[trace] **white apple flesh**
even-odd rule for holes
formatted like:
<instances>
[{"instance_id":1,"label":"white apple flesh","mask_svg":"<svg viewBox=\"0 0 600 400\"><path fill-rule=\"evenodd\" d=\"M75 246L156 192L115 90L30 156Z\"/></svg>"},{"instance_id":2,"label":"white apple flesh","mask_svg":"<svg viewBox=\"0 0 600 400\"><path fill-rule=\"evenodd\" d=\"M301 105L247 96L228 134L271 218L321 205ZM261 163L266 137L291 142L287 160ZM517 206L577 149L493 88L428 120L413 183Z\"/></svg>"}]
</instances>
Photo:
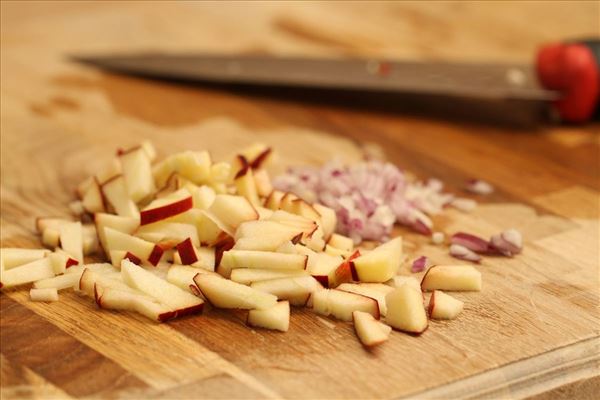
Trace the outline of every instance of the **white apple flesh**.
<instances>
[{"instance_id":1,"label":"white apple flesh","mask_svg":"<svg viewBox=\"0 0 600 400\"><path fill-rule=\"evenodd\" d=\"M258 290L275 295L280 300L286 300L298 298L304 298L308 295L323 288L312 276L301 276L299 277L286 277L268 280L254 282L249 286Z\"/></svg>"},{"instance_id":2,"label":"white apple flesh","mask_svg":"<svg viewBox=\"0 0 600 400\"><path fill-rule=\"evenodd\" d=\"M56 288L51 288L35 289L35 288L30 290L30 298L32 301L47 302L54 302L59 300L58 292Z\"/></svg>"},{"instance_id":3,"label":"white apple flesh","mask_svg":"<svg viewBox=\"0 0 600 400\"><path fill-rule=\"evenodd\" d=\"M437 265L428 269L421 282L421 289L424 291L440 290L455 291L480 291L482 286L481 273L471 265Z\"/></svg>"},{"instance_id":4,"label":"white apple flesh","mask_svg":"<svg viewBox=\"0 0 600 400\"><path fill-rule=\"evenodd\" d=\"M380 315L378 305L376 300L362 295L334 289L322 289L314 292L311 296L312 309L317 313L326 316L330 315L338 319L345 321L351 321L353 311L362 311L370 314L378 320Z\"/></svg>"},{"instance_id":5,"label":"white apple flesh","mask_svg":"<svg viewBox=\"0 0 600 400\"><path fill-rule=\"evenodd\" d=\"M352 313L355 330L358 337L362 344L367 347L374 347L388 340L389 336L389 331L382 329L382 323L377 320L370 314L359 311L355 311Z\"/></svg>"},{"instance_id":6,"label":"white apple flesh","mask_svg":"<svg viewBox=\"0 0 600 400\"><path fill-rule=\"evenodd\" d=\"M283 332L287 332L289 328L290 312L290 305L288 301L279 301L276 305L268 309L262 310L250 310L248 314L247 323L250 326L276 330Z\"/></svg>"},{"instance_id":7,"label":"white apple flesh","mask_svg":"<svg viewBox=\"0 0 600 400\"><path fill-rule=\"evenodd\" d=\"M304 270L284 270L262 269L255 269L241 268L232 270L230 278L232 281L247 285L256 282L265 281L274 279L298 277L310 275Z\"/></svg>"},{"instance_id":8,"label":"white apple flesh","mask_svg":"<svg viewBox=\"0 0 600 400\"><path fill-rule=\"evenodd\" d=\"M386 323L395 329L415 334L420 334L426 330L428 326L428 321L423 304L423 300L422 293L409 285L407 284L395 289L386 295L386 304L387 310Z\"/></svg>"},{"instance_id":9,"label":"white apple flesh","mask_svg":"<svg viewBox=\"0 0 600 400\"><path fill-rule=\"evenodd\" d=\"M178 317L189 314L202 312L203 300L162 279L157 277L151 273L125 259L122 261L121 270L122 277L124 282L131 287L136 289L164 304L176 311Z\"/></svg>"},{"instance_id":10,"label":"white apple flesh","mask_svg":"<svg viewBox=\"0 0 600 400\"><path fill-rule=\"evenodd\" d=\"M385 282L391 279L397 272L403 259L402 246L402 239L398 237L381 245L368 253L360 256L352 261L358 277L361 282Z\"/></svg>"},{"instance_id":11,"label":"white apple flesh","mask_svg":"<svg viewBox=\"0 0 600 400\"><path fill-rule=\"evenodd\" d=\"M277 301L277 297L271 294L263 292L235 282L208 274L199 274L194 277L194 281L202 294L208 301L212 305L219 308L248 309L268 309L276 305Z\"/></svg>"},{"instance_id":12,"label":"white apple flesh","mask_svg":"<svg viewBox=\"0 0 600 400\"><path fill-rule=\"evenodd\" d=\"M435 290L432 294L430 298L428 310L431 319L445 319L449 320L454 319L462 312L464 306L463 302L439 290Z\"/></svg>"},{"instance_id":13,"label":"white apple flesh","mask_svg":"<svg viewBox=\"0 0 600 400\"><path fill-rule=\"evenodd\" d=\"M8 270L18 266L32 262L45 257L49 255L50 251L46 249L32 249L10 248L2 248L0 251L0 257L2 258L4 265L4 270Z\"/></svg>"}]
</instances>

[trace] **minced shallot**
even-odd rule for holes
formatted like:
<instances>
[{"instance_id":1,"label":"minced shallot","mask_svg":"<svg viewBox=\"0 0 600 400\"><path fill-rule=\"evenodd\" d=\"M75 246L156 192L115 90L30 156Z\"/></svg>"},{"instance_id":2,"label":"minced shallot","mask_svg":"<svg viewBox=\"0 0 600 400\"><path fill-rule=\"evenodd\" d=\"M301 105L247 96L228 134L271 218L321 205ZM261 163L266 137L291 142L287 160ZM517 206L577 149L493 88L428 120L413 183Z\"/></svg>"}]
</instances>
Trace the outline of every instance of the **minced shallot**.
<instances>
[{"instance_id":1,"label":"minced shallot","mask_svg":"<svg viewBox=\"0 0 600 400\"><path fill-rule=\"evenodd\" d=\"M302 166L290 168L286 173L274 179L274 186L279 190L291 192L311 202L317 201L335 210L338 218L337 231L352 238L356 244L364 240L374 240L383 241L388 238L395 222L407 226L420 233L427 235L431 235L433 226L430 216L440 213L454 198L453 194L442 193L443 185L441 181L432 179L425 182L409 180L403 171L390 163L374 160L370 160L348 166L338 161L332 161L321 167Z\"/></svg>"}]
</instances>

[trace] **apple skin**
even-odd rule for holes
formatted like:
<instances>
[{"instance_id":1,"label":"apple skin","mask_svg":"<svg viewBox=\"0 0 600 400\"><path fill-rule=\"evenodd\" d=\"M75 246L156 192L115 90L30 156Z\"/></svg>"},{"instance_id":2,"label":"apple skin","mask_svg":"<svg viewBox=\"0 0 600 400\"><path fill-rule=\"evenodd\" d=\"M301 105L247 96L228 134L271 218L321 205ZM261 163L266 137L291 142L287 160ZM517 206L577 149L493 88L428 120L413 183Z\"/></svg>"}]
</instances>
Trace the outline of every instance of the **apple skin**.
<instances>
[{"instance_id":1,"label":"apple skin","mask_svg":"<svg viewBox=\"0 0 600 400\"><path fill-rule=\"evenodd\" d=\"M130 252L127 252L123 258L126 259L130 260L133 263L137 265L141 265L142 264L142 260L138 257Z\"/></svg>"},{"instance_id":2,"label":"apple skin","mask_svg":"<svg viewBox=\"0 0 600 400\"><path fill-rule=\"evenodd\" d=\"M180 256L182 264L187 265L191 265L198 261L198 257L197 256L190 237L177 245L177 250Z\"/></svg>"},{"instance_id":3,"label":"apple skin","mask_svg":"<svg viewBox=\"0 0 600 400\"><path fill-rule=\"evenodd\" d=\"M221 233L212 247L215 247L215 268L219 267L224 252L232 249L235 244L235 242L233 238L224 232Z\"/></svg>"},{"instance_id":4,"label":"apple skin","mask_svg":"<svg viewBox=\"0 0 600 400\"><path fill-rule=\"evenodd\" d=\"M353 254L348 257L335 271L334 277L335 283L335 287L343 283L359 280L356 270L353 265L352 260L360 256L360 251L356 250Z\"/></svg>"},{"instance_id":5,"label":"apple skin","mask_svg":"<svg viewBox=\"0 0 600 400\"><path fill-rule=\"evenodd\" d=\"M193 200L192 196L190 196L173 203L147 210L142 210L140 213L140 224L141 226L145 225L165 219L182 213L192 208L193 206Z\"/></svg>"},{"instance_id":6,"label":"apple skin","mask_svg":"<svg viewBox=\"0 0 600 400\"><path fill-rule=\"evenodd\" d=\"M151 253L148 258L148 261L151 265L156 266L160 261L164 253L164 250L159 244L155 245Z\"/></svg>"}]
</instances>

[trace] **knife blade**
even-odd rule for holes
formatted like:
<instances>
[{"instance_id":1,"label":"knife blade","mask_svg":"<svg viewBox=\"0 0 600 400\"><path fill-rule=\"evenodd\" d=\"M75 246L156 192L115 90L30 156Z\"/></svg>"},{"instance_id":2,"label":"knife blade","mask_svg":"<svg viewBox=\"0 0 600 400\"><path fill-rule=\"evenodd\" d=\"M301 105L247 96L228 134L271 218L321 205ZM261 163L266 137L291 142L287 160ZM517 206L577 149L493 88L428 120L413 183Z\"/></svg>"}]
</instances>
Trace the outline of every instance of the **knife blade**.
<instances>
[{"instance_id":1,"label":"knife blade","mask_svg":"<svg viewBox=\"0 0 600 400\"><path fill-rule=\"evenodd\" d=\"M489 100L515 100L541 102L556 100L560 97L559 92L545 89L539 85L535 72L530 65L423 62L391 60L290 58L255 55L170 54L146 53L144 54L72 57L76 61L119 73L151 78L196 82L206 82L311 88L325 88L341 90L360 90L377 92L408 93L478 98Z\"/></svg>"}]
</instances>

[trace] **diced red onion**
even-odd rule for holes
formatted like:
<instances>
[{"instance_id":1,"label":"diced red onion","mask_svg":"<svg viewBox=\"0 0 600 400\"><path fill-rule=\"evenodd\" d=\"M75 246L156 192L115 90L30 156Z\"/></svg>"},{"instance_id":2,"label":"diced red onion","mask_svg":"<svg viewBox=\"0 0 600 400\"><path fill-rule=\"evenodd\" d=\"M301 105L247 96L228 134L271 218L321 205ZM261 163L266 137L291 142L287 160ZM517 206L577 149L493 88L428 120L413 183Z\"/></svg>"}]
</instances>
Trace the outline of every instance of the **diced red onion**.
<instances>
[{"instance_id":1,"label":"diced red onion","mask_svg":"<svg viewBox=\"0 0 600 400\"><path fill-rule=\"evenodd\" d=\"M452 236L450 240L452 244L455 244L463 246L476 253L485 254L491 251L490 247L490 243L486 240L474 235L462 232L458 232Z\"/></svg>"},{"instance_id":2,"label":"diced red onion","mask_svg":"<svg viewBox=\"0 0 600 400\"><path fill-rule=\"evenodd\" d=\"M449 249L450 255L454 257L459 259L473 262L478 263L480 262L481 258L480 256L469 249L461 245L457 244L452 244Z\"/></svg>"},{"instance_id":3,"label":"diced red onion","mask_svg":"<svg viewBox=\"0 0 600 400\"><path fill-rule=\"evenodd\" d=\"M472 179L467 182L466 189L469 192L481 195L486 195L490 194L494 192L494 187L489 183L485 181L478 179Z\"/></svg>"},{"instance_id":4,"label":"diced red onion","mask_svg":"<svg viewBox=\"0 0 600 400\"><path fill-rule=\"evenodd\" d=\"M411 272L415 273L423 271L429 264L429 259L425 256L421 256L413 261L411 268Z\"/></svg>"},{"instance_id":5,"label":"diced red onion","mask_svg":"<svg viewBox=\"0 0 600 400\"><path fill-rule=\"evenodd\" d=\"M515 229L510 229L500 233L492 236L490 240L490 244L491 248L504 255L510 257L521 252L522 248L522 236L520 232Z\"/></svg>"},{"instance_id":6,"label":"diced red onion","mask_svg":"<svg viewBox=\"0 0 600 400\"><path fill-rule=\"evenodd\" d=\"M453 199L453 195L442 192L443 186L440 180L431 179L425 183L408 181L404 173L392 164L375 160L371 160L348 166L333 161L320 168L307 166L290 168L287 173L273 179L274 187L280 190L293 193L312 202L317 201L335 210L338 218L337 231L350 237L357 243L363 240L383 240L388 237L395 222L405 225L422 234L431 235L433 224L429 216L439 213Z\"/></svg>"}]
</instances>

